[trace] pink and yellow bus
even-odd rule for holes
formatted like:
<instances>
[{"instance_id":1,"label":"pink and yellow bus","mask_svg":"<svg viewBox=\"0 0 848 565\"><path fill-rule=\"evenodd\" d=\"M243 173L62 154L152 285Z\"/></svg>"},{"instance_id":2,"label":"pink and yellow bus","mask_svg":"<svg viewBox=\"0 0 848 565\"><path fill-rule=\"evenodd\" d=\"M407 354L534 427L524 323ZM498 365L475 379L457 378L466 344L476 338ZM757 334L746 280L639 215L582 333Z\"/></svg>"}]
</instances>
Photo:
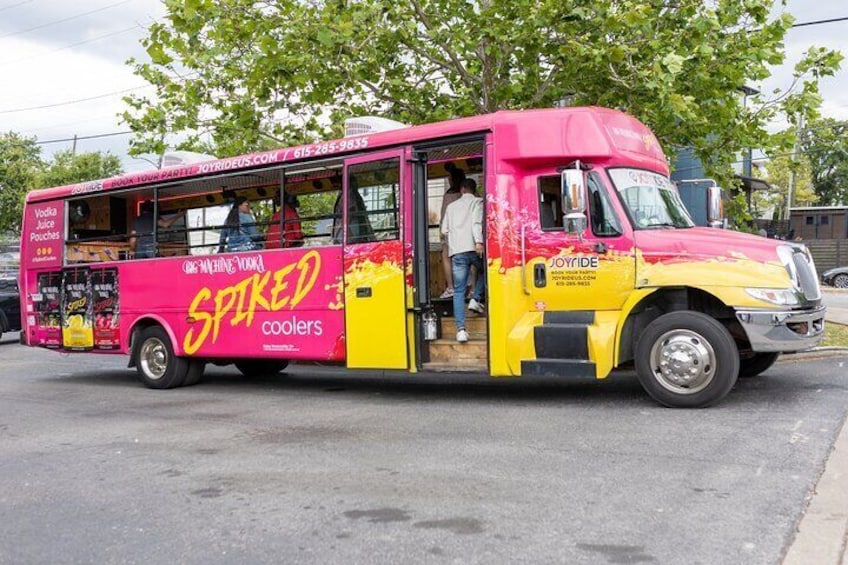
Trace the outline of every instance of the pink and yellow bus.
<instances>
[{"instance_id":1,"label":"pink and yellow bus","mask_svg":"<svg viewBox=\"0 0 848 565\"><path fill-rule=\"evenodd\" d=\"M713 404L728 393L739 376L753 376L768 369L780 353L810 349L822 339L824 313L814 264L803 245L694 226L668 176L667 161L654 135L636 119L617 111L591 107L497 113L120 176L92 182L34 191L27 195L21 248L22 342L63 351L128 355L143 384L156 389L196 384L208 363L234 364L244 375L279 372L291 362L335 363L348 369L392 369L419 372L464 370L502 376L602 379L617 367L634 365L640 383L655 400L668 406L691 407ZM468 317L469 342L456 343L452 301L442 298L446 285L438 226L449 172L458 169L476 181L485 206L486 314ZM250 202L256 231L266 237L250 249L232 252L218 245L227 212L236 198ZM158 220L133 237L146 237L155 251L150 258L134 257L129 236L147 202ZM280 244L289 222L299 222L302 240ZM275 211L296 196L300 219Z\"/></svg>"}]
</instances>

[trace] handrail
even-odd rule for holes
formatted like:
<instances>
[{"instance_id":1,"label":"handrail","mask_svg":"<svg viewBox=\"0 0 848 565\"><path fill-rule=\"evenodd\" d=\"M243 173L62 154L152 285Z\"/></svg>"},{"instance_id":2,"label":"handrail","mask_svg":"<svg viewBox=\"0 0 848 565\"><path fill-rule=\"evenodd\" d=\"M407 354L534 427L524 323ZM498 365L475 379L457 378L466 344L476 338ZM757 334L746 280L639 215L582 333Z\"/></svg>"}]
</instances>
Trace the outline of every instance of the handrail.
<instances>
[{"instance_id":1,"label":"handrail","mask_svg":"<svg viewBox=\"0 0 848 565\"><path fill-rule=\"evenodd\" d=\"M527 285L526 266L525 232L526 228L526 224L522 224L520 234L521 265L521 275L522 289L525 294L530 296L530 292Z\"/></svg>"}]
</instances>

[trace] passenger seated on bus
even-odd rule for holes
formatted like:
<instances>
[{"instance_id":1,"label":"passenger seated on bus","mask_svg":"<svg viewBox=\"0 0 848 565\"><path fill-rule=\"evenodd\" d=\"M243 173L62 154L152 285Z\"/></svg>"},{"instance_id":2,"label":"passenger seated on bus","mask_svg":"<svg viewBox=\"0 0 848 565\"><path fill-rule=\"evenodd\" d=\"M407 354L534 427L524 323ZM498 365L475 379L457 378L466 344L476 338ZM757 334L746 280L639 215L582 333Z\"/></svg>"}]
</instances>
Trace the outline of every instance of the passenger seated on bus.
<instances>
[{"instance_id":1,"label":"passenger seated on bus","mask_svg":"<svg viewBox=\"0 0 848 565\"><path fill-rule=\"evenodd\" d=\"M282 247L287 248L304 246L304 237L301 226L300 218L297 210L299 203L297 196L289 193L285 193L283 198L284 202L283 207L283 216L284 224L282 234ZM266 236L265 249L276 249L281 247L280 228L280 211L278 210L273 215Z\"/></svg>"},{"instance_id":2,"label":"passenger seated on bus","mask_svg":"<svg viewBox=\"0 0 848 565\"><path fill-rule=\"evenodd\" d=\"M365 203L358 191L356 189L349 191L348 208L348 234L347 243L361 243L375 241L374 233L369 220ZM338 244L342 242L342 196L340 193L334 206L333 231L332 229L333 242Z\"/></svg>"},{"instance_id":3,"label":"passenger seated on bus","mask_svg":"<svg viewBox=\"0 0 848 565\"><path fill-rule=\"evenodd\" d=\"M153 233L154 229L154 203L151 201L144 201L140 206L140 216L134 220L129 240L130 254L130 258L151 258L155 256L155 242ZM183 210L166 218L158 218L158 226L162 228L169 228L178 220L186 215L186 211Z\"/></svg>"},{"instance_id":4,"label":"passenger seated on bus","mask_svg":"<svg viewBox=\"0 0 848 565\"><path fill-rule=\"evenodd\" d=\"M241 196L236 198L226 220L220 236L218 252L230 251L234 252L241 251L247 251L261 248L262 236L257 229L254 218L250 211L250 203L245 197Z\"/></svg>"}]
</instances>

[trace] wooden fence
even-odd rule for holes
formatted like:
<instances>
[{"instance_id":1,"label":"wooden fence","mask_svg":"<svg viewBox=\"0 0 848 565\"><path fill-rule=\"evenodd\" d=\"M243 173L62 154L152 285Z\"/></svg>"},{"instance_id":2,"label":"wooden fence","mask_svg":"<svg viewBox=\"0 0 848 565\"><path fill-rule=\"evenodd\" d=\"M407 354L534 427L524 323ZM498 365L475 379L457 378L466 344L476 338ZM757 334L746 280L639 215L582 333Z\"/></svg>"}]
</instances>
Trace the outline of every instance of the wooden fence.
<instances>
[{"instance_id":1,"label":"wooden fence","mask_svg":"<svg viewBox=\"0 0 848 565\"><path fill-rule=\"evenodd\" d=\"M838 266L848 266L848 239L833 239L829 240L804 240L803 242L809 249L813 257L819 275L825 271Z\"/></svg>"}]
</instances>

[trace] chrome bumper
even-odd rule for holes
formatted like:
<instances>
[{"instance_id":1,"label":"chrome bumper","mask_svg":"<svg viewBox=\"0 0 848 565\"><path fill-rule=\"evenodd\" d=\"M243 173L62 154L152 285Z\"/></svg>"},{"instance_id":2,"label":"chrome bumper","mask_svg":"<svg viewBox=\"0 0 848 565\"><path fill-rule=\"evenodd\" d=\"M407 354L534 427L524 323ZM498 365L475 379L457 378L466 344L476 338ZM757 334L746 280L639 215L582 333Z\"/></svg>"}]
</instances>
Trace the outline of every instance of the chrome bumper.
<instances>
[{"instance_id":1,"label":"chrome bumper","mask_svg":"<svg viewBox=\"0 0 848 565\"><path fill-rule=\"evenodd\" d=\"M825 313L826 307L821 306L813 310L791 311L737 310L736 317L747 335L752 350L756 352L791 352L809 349L820 344L823 338Z\"/></svg>"}]
</instances>

